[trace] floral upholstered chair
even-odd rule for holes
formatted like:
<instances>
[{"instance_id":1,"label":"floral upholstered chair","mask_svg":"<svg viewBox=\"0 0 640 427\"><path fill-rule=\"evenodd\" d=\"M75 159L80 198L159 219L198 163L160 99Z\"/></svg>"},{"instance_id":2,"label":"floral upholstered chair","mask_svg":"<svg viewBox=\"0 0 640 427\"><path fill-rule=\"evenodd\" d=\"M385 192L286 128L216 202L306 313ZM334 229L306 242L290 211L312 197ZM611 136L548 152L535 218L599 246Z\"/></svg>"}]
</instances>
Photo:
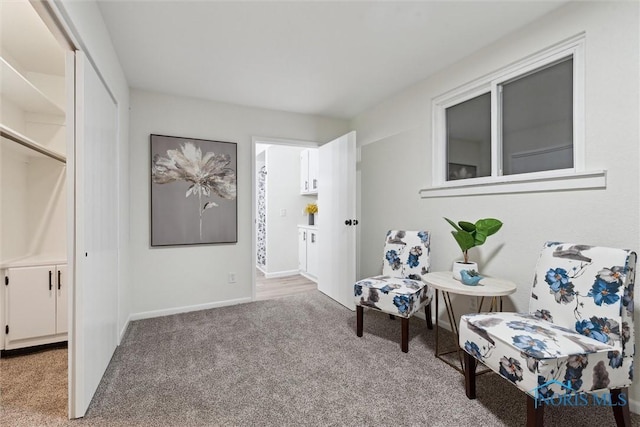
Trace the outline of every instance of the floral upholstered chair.
<instances>
[{"instance_id":1,"label":"floral upholstered chair","mask_svg":"<svg viewBox=\"0 0 640 427\"><path fill-rule=\"evenodd\" d=\"M409 318L424 306L428 329L432 329L431 308L431 302L434 291L421 281L421 277L428 272L430 264L429 259L430 244L429 233L425 231L400 231L394 230L387 233L385 241L382 275L368 278L357 282L354 286L354 292L357 317L357 337L363 337L363 307L388 313L392 319L396 316L401 317L401 329L402 333L401 348L404 353L408 352L408 340Z\"/></svg>"},{"instance_id":2,"label":"floral upholstered chair","mask_svg":"<svg viewBox=\"0 0 640 427\"><path fill-rule=\"evenodd\" d=\"M527 393L527 426L542 426L544 404L560 405L568 401L589 404L587 393L596 393L600 397L592 399L592 403L610 398L617 426L631 426L627 389L632 382L634 349L633 298L636 254L627 250L572 244L549 242L542 249L536 268L529 305L529 313L487 313L462 316L460 323L460 345L465 351L465 372L466 394L471 399L475 398L475 377L476 359Z\"/></svg>"}]
</instances>

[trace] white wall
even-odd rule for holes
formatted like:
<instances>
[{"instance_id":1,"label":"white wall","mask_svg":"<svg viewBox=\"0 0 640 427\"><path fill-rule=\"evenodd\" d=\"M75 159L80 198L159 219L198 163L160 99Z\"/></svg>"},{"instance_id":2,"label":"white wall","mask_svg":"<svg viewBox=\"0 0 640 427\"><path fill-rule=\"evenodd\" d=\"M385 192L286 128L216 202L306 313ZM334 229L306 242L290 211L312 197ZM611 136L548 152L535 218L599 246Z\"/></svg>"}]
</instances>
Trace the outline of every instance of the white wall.
<instances>
[{"instance_id":1,"label":"white wall","mask_svg":"<svg viewBox=\"0 0 640 427\"><path fill-rule=\"evenodd\" d=\"M589 244L640 249L638 149L639 133L639 7L637 2L578 2L565 6L469 57L411 87L361 114L351 122L362 148L361 173L361 278L380 270L382 240L386 230L393 228L425 228L432 231L432 271L450 270L451 263L461 255L443 216L458 220L475 220L484 217L496 217L504 221L504 228L483 246L471 251L471 258L479 263L481 272L510 279L518 283L518 290L507 302L505 309L527 310L533 271L540 248L545 240L576 241ZM513 194L421 199L417 191L431 185L432 138L431 119L431 99L578 33L586 32L586 170L608 170L606 190ZM458 312L468 309L468 299L456 297ZM640 399L640 382L636 382L631 398ZM636 401L632 408L637 412L640 408ZM636 330L640 332L640 322L636 319Z\"/></svg>"},{"instance_id":2,"label":"white wall","mask_svg":"<svg viewBox=\"0 0 640 427\"><path fill-rule=\"evenodd\" d=\"M252 256L253 227L252 220L252 137L262 137L325 142L347 131L347 121L245 107L132 89L131 94L130 170L131 182L131 253L134 312L139 317L158 315L195 307L213 306L249 300L251 296L252 278L255 262ZM149 236L150 167L149 148L149 137L151 133L176 136L236 142L238 146L237 184L238 188L238 242L234 244L151 248ZM236 272L237 284L227 284L228 272Z\"/></svg>"},{"instance_id":3,"label":"white wall","mask_svg":"<svg viewBox=\"0 0 640 427\"><path fill-rule=\"evenodd\" d=\"M28 208L25 212L29 226L28 235L29 246L28 250L29 254L40 254L51 255L55 259L65 259L67 246L66 223L66 169L64 164L56 160L44 157L30 157L29 162L27 182Z\"/></svg>"},{"instance_id":4,"label":"white wall","mask_svg":"<svg viewBox=\"0 0 640 427\"><path fill-rule=\"evenodd\" d=\"M266 274L270 274L298 272L298 234L297 225L305 223L307 216L303 214L303 207L317 199L307 196L301 196L300 191L300 154L303 149L299 147L278 145L271 145L266 149L267 185L267 257ZM282 216L282 210L286 210L286 215Z\"/></svg>"},{"instance_id":5,"label":"white wall","mask_svg":"<svg viewBox=\"0 0 640 427\"><path fill-rule=\"evenodd\" d=\"M118 162L118 189L119 193L118 222L119 226L118 247L119 252L118 257L119 266L118 277L118 327L121 332L126 327L131 311L131 293L129 243L129 187L129 88L125 76L96 2L88 1L61 0L52 4L60 14L74 36L80 43L80 47L93 61L116 100L118 108L118 146L117 150Z\"/></svg>"},{"instance_id":6,"label":"white wall","mask_svg":"<svg viewBox=\"0 0 640 427\"><path fill-rule=\"evenodd\" d=\"M1 198L1 216L3 220L0 224L1 236L0 241L2 260L5 261L24 256L28 253L29 245L29 231L27 214L28 210L28 174L29 170L28 163L28 157L14 142L3 142L0 151L2 153L0 169L0 182L13 184L0 186Z\"/></svg>"}]
</instances>

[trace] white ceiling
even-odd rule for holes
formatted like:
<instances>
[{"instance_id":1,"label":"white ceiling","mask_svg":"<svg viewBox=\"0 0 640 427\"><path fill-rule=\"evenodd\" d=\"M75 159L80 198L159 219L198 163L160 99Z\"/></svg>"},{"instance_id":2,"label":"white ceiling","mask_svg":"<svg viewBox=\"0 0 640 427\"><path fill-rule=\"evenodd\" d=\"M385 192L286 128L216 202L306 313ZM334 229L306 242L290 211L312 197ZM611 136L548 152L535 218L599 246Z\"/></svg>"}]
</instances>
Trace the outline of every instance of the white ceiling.
<instances>
[{"instance_id":1,"label":"white ceiling","mask_svg":"<svg viewBox=\"0 0 640 427\"><path fill-rule=\"evenodd\" d=\"M343 118L350 118L397 92L421 80L560 6L567 1L354 1L348 2L322 1L133 1L112 0L98 2L125 73L131 87L263 108Z\"/></svg>"}]
</instances>

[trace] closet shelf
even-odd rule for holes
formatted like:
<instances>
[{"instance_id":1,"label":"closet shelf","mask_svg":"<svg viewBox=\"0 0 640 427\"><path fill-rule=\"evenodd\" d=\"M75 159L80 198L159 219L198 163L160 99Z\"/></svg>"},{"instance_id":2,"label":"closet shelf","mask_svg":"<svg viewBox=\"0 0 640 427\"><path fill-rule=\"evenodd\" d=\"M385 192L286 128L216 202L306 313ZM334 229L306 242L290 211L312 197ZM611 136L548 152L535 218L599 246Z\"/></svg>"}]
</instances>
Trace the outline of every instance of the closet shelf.
<instances>
[{"instance_id":1,"label":"closet shelf","mask_svg":"<svg viewBox=\"0 0 640 427\"><path fill-rule=\"evenodd\" d=\"M24 76L7 62L4 58L0 57L0 93L2 97L10 100L26 111L49 114L64 115L64 108L57 104L35 86Z\"/></svg>"},{"instance_id":2,"label":"closet shelf","mask_svg":"<svg viewBox=\"0 0 640 427\"><path fill-rule=\"evenodd\" d=\"M35 141L0 123L0 135L23 146L42 154L66 164L66 156L63 154L50 149Z\"/></svg>"}]
</instances>

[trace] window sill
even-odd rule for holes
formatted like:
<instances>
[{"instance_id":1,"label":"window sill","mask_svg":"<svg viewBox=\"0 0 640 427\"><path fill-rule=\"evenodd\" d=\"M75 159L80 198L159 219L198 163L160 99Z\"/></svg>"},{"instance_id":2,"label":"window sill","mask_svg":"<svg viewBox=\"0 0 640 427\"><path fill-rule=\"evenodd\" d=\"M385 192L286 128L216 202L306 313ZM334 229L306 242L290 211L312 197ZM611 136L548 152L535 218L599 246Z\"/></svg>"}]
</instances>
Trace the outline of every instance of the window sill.
<instances>
[{"instance_id":1,"label":"window sill","mask_svg":"<svg viewBox=\"0 0 640 427\"><path fill-rule=\"evenodd\" d=\"M523 193L596 189L606 189L606 170L601 171L579 172L565 172L543 173L503 176L480 182L474 179L470 180L448 182L440 186L422 189L418 192L422 198L432 198L494 194Z\"/></svg>"}]
</instances>

